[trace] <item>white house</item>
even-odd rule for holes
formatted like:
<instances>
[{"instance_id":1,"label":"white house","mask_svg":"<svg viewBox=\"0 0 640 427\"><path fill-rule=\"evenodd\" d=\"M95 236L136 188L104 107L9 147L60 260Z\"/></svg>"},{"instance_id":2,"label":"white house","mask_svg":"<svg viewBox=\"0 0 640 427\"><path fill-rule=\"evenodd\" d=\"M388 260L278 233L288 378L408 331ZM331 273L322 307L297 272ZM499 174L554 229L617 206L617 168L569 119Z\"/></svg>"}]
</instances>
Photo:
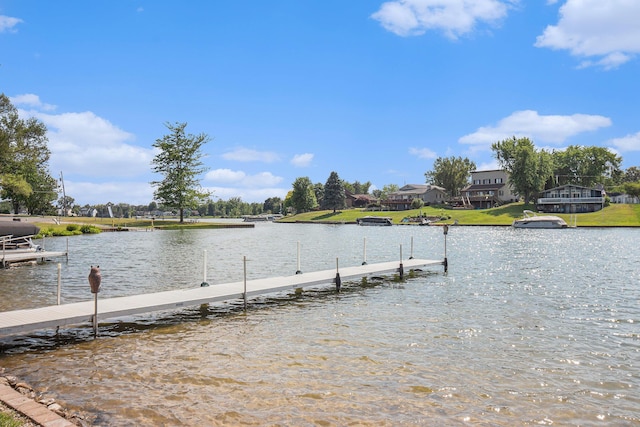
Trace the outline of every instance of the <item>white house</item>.
<instances>
[{"instance_id":1,"label":"white house","mask_svg":"<svg viewBox=\"0 0 640 427\"><path fill-rule=\"evenodd\" d=\"M509 184L509 174L503 170L487 170L485 171L475 171L471 172L471 184L462 189L461 194L462 204L468 207L472 207L478 209L491 208L506 203L510 203L518 201L519 197L513 193Z\"/></svg>"}]
</instances>

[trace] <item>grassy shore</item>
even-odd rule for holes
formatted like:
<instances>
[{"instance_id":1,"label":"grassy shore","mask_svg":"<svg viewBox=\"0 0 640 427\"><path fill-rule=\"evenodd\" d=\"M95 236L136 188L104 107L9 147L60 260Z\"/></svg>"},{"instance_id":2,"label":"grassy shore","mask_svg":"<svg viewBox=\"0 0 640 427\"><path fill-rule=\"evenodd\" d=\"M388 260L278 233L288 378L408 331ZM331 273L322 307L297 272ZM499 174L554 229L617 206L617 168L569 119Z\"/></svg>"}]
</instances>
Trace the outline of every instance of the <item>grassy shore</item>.
<instances>
[{"instance_id":1,"label":"grassy shore","mask_svg":"<svg viewBox=\"0 0 640 427\"><path fill-rule=\"evenodd\" d=\"M434 220L439 224L451 224L456 221L460 225L510 226L514 219L521 218L524 209L535 210L534 206L521 203L513 203L496 208L477 210L462 210L431 207L402 211L365 211L361 209L348 209L335 212L328 210L314 211L285 217L277 222L288 223L304 222L317 223L355 223L358 218L365 216L383 216L392 218L393 224L411 224L407 219L422 216ZM41 228L41 232L46 232L50 235L63 235L69 224L94 226L101 229L193 229L204 229L235 227L254 227L253 223L233 224L187 220L181 224L175 219L158 220L123 218L97 218L79 217L57 218L61 224L56 224L53 217L29 217L28 220L35 223ZM613 204L597 212L571 215L567 214L557 214L569 224L581 227L640 227L640 204Z\"/></svg>"},{"instance_id":2,"label":"grassy shore","mask_svg":"<svg viewBox=\"0 0 640 427\"><path fill-rule=\"evenodd\" d=\"M457 220L458 225L491 225L502 226L511 225L514 219L521 218L525 209L535 211L535 206L521 203L513 203L496 208L477 210L460 210L426 207L419 209L404 211L386 211L378 212L364 211L360 209L351 209L335 212L326 210L309 212L283 218L280 222L308 222L331 223L355 223L358 218L364 216L383 216L392 218L393 224L401 224L406 223L406 218L422 216L432 218L438 218L438 223L445 224L452 224ZM640 227L640 205L622 204L612 204L597 212L571 215L567 214L559 214L569 225L596 227Z\"/></svg>"},{"instance_id":3,"label":"grassy shore","mask_svg":"<svg viewBox=\"0 0 640 427\"><path fill-rule=\"evenodd\" d=\"M79 217L29 217L23 219L34 223L41 228L41 234L52 236L59 236L79 234L84 234L79 230L88 226L97 228L99 230L142 230L159 229L163 230L176 229L209 229L237 227L254 227L253 223L228 223L204 222L194 219L187 219L184 223L180 223L178 219L164 219L160 220L125 218L101 218ZM70 228L76 228L76 230L69 231Z\"/></svg>"}]
</instances>

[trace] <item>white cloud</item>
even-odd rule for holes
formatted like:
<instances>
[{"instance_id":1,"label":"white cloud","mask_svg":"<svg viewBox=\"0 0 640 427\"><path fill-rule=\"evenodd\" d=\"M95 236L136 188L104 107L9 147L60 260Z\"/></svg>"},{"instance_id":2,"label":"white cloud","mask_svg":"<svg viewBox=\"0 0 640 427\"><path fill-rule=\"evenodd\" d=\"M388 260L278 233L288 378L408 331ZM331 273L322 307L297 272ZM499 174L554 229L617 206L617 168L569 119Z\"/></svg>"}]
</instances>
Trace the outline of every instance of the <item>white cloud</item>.
<instances>
[{"instance_id":1,"label":"white cloud","mask_svg":"<svg viewBox=\"0 0 640 427\"><path fill-rule=\"evenodd\" d=\"M245 162L255 162L253 161L269 163L275 162L279 160L279 156L275 153L266 151L259 151L251 149L243 148L239 148L237 149L226 153L222 155L223 159Z\"/></svg>"},{"instance_id":2,"label":"white cloud","mask_svg":"<svg viewBox=\"0 0 640 427\"><path fill-rule=\"evenodd\" d=\"M205 176L205 181L212 183L232 184L237 187L263 188L275 186L284 180L282 177L276 176L269 172L263 172L253 175L249 175L242 171L235 171L228 169L217 169L209 172Z\"/></svg>"},{"instance_id":3,"label":"white cloud","mask_svg":"<svg viewBox=\"0 0 640 427\"><path fill-rule=\"evenodd\" d=\"M623 152L636 151L640 151L640 131L635 134L631 134L621 138L617 138L609 140L607 144L613 145L618 151Z\"/></svg>"},{"instance_id":4,"label":"white cloud","mask_svg":"<svg viewBox=\"0 0 640 427\"><path fill-rule=\"evenodd\" d=\"M242 201L250 203L263 203L267 198L278 197L284 199L290 189L284 188L248 188L226 187L207 187L206 190L211 191L213 198L224 200L228 200L232 198L240 198Z\"/></svg>"},{"instance_id":5,"label":"white cloud","mask_svg":"<svg viewBox=\"0 0 640 427\"><path fill-rule=\"evenodd\" d=\"M0 15L0 33L7 32L15 32L17 31L14 27L20 23L24 22L24 21L18 18L11 17L3 15Z\"/></svg>"},{"instance_id":6,"label":"white cloud","mask_svg":"<svg viewBox=\"0 0 640 427\"><path fill-rule=\"evenodd\" d=\"M25 106L45 111L52 111L58 108L54 105L48 104L43 103L37 95L33 94L23 94L10 98L13 105L17 107L20 106Z\"/></svg>"},{"instance_id":7,"label":"white cloud","mask_svg":"<svg viewBox=\"0 0 640 427\"><path fill-rule=\"evenodd\" d=\"M302 154L296 154L290 161L290 163L296 167L306 167L310 165L314 157L314 154L309 153L306 153Z\"/></svg>"},{"instance_id":8,"label":"white cloud","mask_svg":"<svg viewBox=\"0 0 640 427\"><path fill-rule=\"evenodd\" d=\"M512 137L529 137L536 143L544 142L558 144L563 142L568 138L583 132L592 131L611 125L611 120L607 117L596 115L576 114L563 116L559 115L539 115L536 111L526 110L515 112L509 116L500 120L496 126L489 126L481 127L475 132L464 136L459 139L459 143L483 146L489 149L490 144Z\"/></svg>"},{"instance_id":9,"label":"white cloud","mask_svg":"<svg viewBox=\"0 0 640 427\"><path fill-rule=\"evenodd\" d=\"M59 170L93 177L108 176L129 177L149 173L154 150L143 148L126 142L134 139L133 135L120 129L108 121L97 116L93 112L50 114L33 111L26 111L18 110L21 116L31 116L36 118L47 126L48 147L51 151L51 158L50 163L52 170Z\"/></svg>"},{"instance_id":10,"label":"white cloud","mask_svg":"<svg viewBox=\"0 0 640 427\"><path fill-rule=\"evenodd\" d=\"M153 189L148 182L105 182L101 183L93 182L85 182L70 180L65 177L65 186L66 194L74 198L77 204L81 206L88 205L105 204L109 202L116 203L126 203L134 205L148 205L153 199Z\"/></svg>"},{"instance_id":11,"label":"white cloud","mask_svg":"<svg viewBox=\"0 0 640 427\"><path fill-rule=\"evenodd\" d=\"M461 36L474 30L478 23L482 22L494 25L506 16L509 8L519 0L394 0L383 3L378 11L370 16L374 19L379 21L384 28L400 36L420 35L430 30L442 31L446 37L454 40Z\"/></svg>"},{"instance_id":12,"label":"white cloud","mask_svg":"<svg viewBox=\"0 0 640 427\"><path fill-rule=\"evenodd\" d=\"M423 159L435 159L438 155L433 151L427 148L420 148L422 149L414 148L410 148L409 153Z\"/></svg>"},{"instance_id":13,"label":"white cloud","mask_svg":"<svg viewBox=\"0 0 640 427\"><path fill-rule=\"evenodd\" d=\"M584 67L598 65L606 69L612 69L628 61L640 51L640 27L638 23L640 16L640 1L632 0L568 0L559 10L560 17L557 24L547 26L542 35L538 36L534 46L562 50L569 50L572 55L584 58L597 58L593 61L589 60L583 61L579 66Z\"/></svg>"}]
</instances>

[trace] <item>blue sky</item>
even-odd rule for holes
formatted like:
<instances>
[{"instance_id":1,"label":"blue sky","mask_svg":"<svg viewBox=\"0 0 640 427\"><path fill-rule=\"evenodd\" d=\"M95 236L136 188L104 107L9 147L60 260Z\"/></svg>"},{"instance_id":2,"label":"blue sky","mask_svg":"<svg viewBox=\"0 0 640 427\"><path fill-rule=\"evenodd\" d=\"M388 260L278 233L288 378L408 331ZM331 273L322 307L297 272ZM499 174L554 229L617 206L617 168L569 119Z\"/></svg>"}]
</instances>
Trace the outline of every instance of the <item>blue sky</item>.
<instances>
[{"instance_id":1,"label":"blue sky","mask_svg":"<svg viewBox=\"0 0 640 427\"><path fill-rule=\"evenodd\" d=\"M213 191L214 199L237 197L255 203L276 196L284 198L296 178L304 176L324 184L333 170L346 181L371 182L376 189L388 184L422 183L437 157L461 156L471 158L481 170L497 167L490 148L491 143L513 136L531 138L538 148L561 150L569 145L602 146L622 155L624 168L640 165L640 0L357 0L311 0L179 1L149 0L83 1L0 0L0 91L8 95L23 117L36 117L48 126L51 175L64 177L66 191L79 205L113 203L147 204L153 200L151 162L155 154L151 145L168 132L164 123L187 122L190 134L206 133L213 139L203 149L208 173L202 177L202 186Z\"/></svg>"}]
</instances>

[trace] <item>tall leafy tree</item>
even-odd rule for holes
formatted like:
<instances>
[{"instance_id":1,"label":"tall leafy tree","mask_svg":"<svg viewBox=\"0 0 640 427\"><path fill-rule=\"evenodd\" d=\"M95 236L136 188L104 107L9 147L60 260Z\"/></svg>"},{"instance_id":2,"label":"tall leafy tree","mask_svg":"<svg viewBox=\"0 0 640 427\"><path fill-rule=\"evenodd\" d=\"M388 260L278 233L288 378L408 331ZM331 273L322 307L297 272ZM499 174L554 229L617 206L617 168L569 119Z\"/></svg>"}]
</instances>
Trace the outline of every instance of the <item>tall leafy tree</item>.
<instances>
[{"instance_id":1,"label":"tall leafy tree","mask_svg":"<svg viewBox=\"0 0 640 427\"><path fill-rule=\"evenodd\" d=\"M266 199L262 207L263 212L268 213L282 213L282 199L278 197L273 197Z\"/></svg>"},{"instance_id":2,"label":"tall leafy tree","mask_svg":"<svg viewBox=\"0 0 640 427\"><path fill-rule=\"evenodd\" d=\"M289 202L290 206L299 213L310 211L318 205L314 191L314 187L311 181L308 177L298 177L293 184L293 188Z\"/></svg>"},{"instance_id":3,"label":"tall leafy tree","mask_svg":"<svg viewBox=\"0 0 640 427\"><path fill-rule=\"evenodd\" d=\"M454 197L459 196L462 189L467 185L472 172L476 169L475 163L467 158L457 157L452 156L445 158L439 157L434 161L433 170L425 173L426 182L438 186L445 188L448 195Z\"/></svg>"},{"instance_id":4,"label":"tall leafy tree","mask_svg":"<svg viewBox=\"0 0 640 427\"><path fill-rule=\"evenodd\" d=\"M6 95L0 93L0 198L10 199L14 210L17 214L20 207L29 205L33 211L39 210L44 211L56 197L55 190L55 180L51 178L48 172L48 164L50 152L47 146L46 126L35 118L21 119L16 108L12 104ZM31 197L35 191L39 192L37 197ZM36 204L42 202L42 206Z\"/></svg>"},{"instance_id":5,"label":"tall leafy tree","mask_svg":"<svg viewBox=\"0 0 640 427\"><path fill-rule=\"evenodd\" d=\"M551 177L553 170L553 161L550 153L544 150L536 151L533 142L527 138L516 138L514 137L492 144L492 149L497 160L501 167L509 173L509 181L513 191L523 197L525 203L529 203L540 192L544 189L544 185Z\"/></svg>"},{"instance_id":6,"label":"tall leafy tree","mask_svg":"<svg viewBox=\"0 0 640 427\"><path fill-rule=\"evenodd\" d=\"M610 185L618 182L622 180L623 173L620 168L622 158L605 148L593 146L585 147L572 145L561 151L554 151L553 156L555 181L555 185L573 184L588 187L594 186L596 184L605 184Z\"/></svg>"},{"instance_id":7,"label":"tall leafy tree","mask_svg":"<svg viewBox=\"0 0 640 427\"><path fill-rule=\"evenodd\" d=\"M640 182L640 168L636 167L637 166L634 166L627 168L624 173L622 180L623 183L634 182Z\"/></svg>"},{"instance_id":8,"label":"tall leafy tree","mask_svg":"<svg viewBox=\"0 0 640 427\"><path fill-rule=\"evenodd\" d=\"M175 124L165 123L170 133L157 140L153 145L160 152L153 158L153 172L163 175L163 180L150 182L152 186L156 187L154 194L156 200L165 205L179 210L180 222L184 222L184 209L194 209L210 196L210 192L205 191L201 188L198 177L207 170L203 165L201 147L211 140L209 136L203 133L195 135L185 133L186 123L176 123Z\"/></svg>"},{"instance_id":9,"label":"tall leafy tree","mask_svg":"<svg viewBox=\"0 0 640 427\"><path fill-rule=\"evenodd\" d=\"M388 199L388 195L399 190L399 186L395 184L385 184L382 189L377 189L373 190L372 195L381 201Z\"/></svg>"},{"instance_id":10,"label":"tall leafy tree","mask_svg":"<svg viewBox=\"0 0 640 427\"><path fill-rule=\"evenodd\" d=\"M324 209L332 209L334 213L339 209L343 209L346 205L345 201L346 201L345 191L342 180L338 176L337 172L332 171L324 186L324 196L322 205Z\"/></svg>"}]
</instances>

